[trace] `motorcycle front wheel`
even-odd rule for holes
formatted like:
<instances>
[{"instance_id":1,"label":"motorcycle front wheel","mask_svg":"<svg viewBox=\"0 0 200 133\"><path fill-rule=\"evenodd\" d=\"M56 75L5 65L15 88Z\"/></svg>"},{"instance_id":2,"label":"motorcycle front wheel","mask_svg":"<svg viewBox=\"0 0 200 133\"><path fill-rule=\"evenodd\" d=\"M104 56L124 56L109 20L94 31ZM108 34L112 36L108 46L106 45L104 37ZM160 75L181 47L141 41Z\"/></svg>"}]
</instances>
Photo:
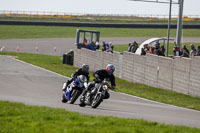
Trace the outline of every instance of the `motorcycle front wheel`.
<instances>
[{"instance_id":1,"label":"motorcycle front wheel","mask_svg":"<svg viewBox=\"0 0 200 133\"><path fill-rule=\"evenodd\" d=\"M76 90L73 90L70 100L70 104L72 104L76 101L79 96L81 92L80 91L75 89Z\"/></svg>"},{"instance_id":2,"label":"motorcycle front wheel","mask_svg":"<svg viewBox=\"0 0 200 133\"><path fill-rule=\"evenodd\" d=\"M79 107L80 106L81 107L85 107L87 105L83 102L86 100L82 97L84 96L81 96L80 101Z\"/></svg>"},{"instance_id":3,"label":"motorcycle front wheel","mask_svg":"<svg viewBox=\"0 0 200 133\"><path fill-rule=\"evenodd\" d=\"M91 107L93 108L97 108L103 100L103 95L100 93L96 94L96 95L92 101Z\"/></svg>"},{"instance_id":4,"label":"motorcycle front wheel","mask_svg":"<svg viewBox=\"0 0 200 133\"><path fill-rule=\"evenodd\" d=\"M61 100L63 103L67 103L68 100L65 98L65 94L62 94L62 96Z\"/></svg>"}]
</instances>

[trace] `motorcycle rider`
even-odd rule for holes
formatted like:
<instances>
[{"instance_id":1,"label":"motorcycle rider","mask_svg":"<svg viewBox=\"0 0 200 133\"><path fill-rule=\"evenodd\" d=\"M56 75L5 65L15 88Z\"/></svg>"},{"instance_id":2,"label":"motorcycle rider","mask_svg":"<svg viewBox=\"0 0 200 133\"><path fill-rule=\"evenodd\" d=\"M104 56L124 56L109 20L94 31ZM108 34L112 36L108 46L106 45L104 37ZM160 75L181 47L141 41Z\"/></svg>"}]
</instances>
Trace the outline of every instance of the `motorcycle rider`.
<instances>
[{"instance_id":1,"label":"motorcycle rider","mask_svg":"<svg viewBox=\"0 0 200 133\"><path fill-rule=\"evenodd\" d=\"M96 70L98 71L94 72L93 76L95 77L93 82L91 82L89 83L87 88L83 91L82 97L83 99L85 98L85 94L94 87L96 83L100 83L106 78L108 78L110 80L112 88L111 86L111 89L114 90L116 85L115 82L115 76L113 74L115 70L115 69L114 65L110 64L109 63L106 67L106 69ZM108 99L110 96L110 95L107 91L104 98L104 99Z\"/></svg>"},{"instance_id":2,"label":"motorcycle rider","mask_svg":"<svg viewBox=\"0 0 200 133\"><path fill-rule=\"evenodd\" d=\"M89 65L85 64L83 64L81 68L77 69L73 75L72 73L72 78L67 81L67 83L66 87L62 90L65 91L67 87L72 81L78 77L78 76L83 75L87 78L87 82L89 82L90 75L89 74Z\"/></svg>"}]
</instances>

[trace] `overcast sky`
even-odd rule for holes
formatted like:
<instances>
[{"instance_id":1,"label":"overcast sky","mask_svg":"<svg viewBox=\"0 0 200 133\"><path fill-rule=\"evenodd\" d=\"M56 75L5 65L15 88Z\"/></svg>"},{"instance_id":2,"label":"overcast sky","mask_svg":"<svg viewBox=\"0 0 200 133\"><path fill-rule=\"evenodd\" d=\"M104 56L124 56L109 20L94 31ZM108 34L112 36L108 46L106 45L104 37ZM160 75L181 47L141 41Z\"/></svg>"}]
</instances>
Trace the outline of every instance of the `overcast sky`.
<instances>
[{"instance_id":1,"label":"overcast sky","mask_svg":"<svg viewBox=\"0 0 200 133\"><path fill-rule=\"evenodd\" d=\"M148 3L144 2L140 2L125 0L0 0L0 10L9 10L30 11L45 11L56 12L77 13L83 13L104 14L127 14L131 15L140 14L151 14L156 15L158 14L163 15L167 15L169 12L169 5L167 4ZM200 0L184 0L184 15L200 15ZM172 10L172 15L177 15L178 13L178 5L173 5ZM159 0L162 1L168 1L166 0ZM177 0L172 0L175 1L179 1Z\"/></svg>"}]
</instances>

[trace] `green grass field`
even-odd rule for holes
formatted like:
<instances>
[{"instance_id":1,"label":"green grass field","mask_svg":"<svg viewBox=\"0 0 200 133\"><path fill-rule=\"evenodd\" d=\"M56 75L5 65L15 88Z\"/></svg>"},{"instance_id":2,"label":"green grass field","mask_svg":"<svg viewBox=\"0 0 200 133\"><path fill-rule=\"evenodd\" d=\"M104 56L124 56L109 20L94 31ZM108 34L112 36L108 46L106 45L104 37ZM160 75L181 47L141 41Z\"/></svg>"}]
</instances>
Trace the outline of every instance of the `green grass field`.
<instances>
[{"instance_id":1,"label":"green grass field","mask_svg":"<svg viewBox=\"0 0 200 133\"><path fill-rule=\"evenodd\" d=\"M200 129L193 128L181 126L176 126L170 125L160 124L156 122L148 122L144 120L128 119L119 118L115 117L94 116L82 115L78 113L70 112L63 109L58 109L45 107L31 106L25 106L24 104L7 102L5 101L0 101L0 107L1 105L0 114L0 132L3 133L199 133Z\"/></svg>"},{"instance_id":2,"label":"green grass field","mask_svg":"<svg viewBox=\"0 0 200 133\"><path fill-rule=\"evenodd\" d=\"M0 25L0 39L19 39L38 38L75 38L76 30L76 29L80 29L95 30L100 31L100 37L166 37L167 35L167 29L155 29L147 28L149 29L137 28L101 28L81 27L73 27L45 26L16 26ZM200 29L183 29L183 37L200 37ZM176 29L171 29L171 37L175 37L176 35Z\"/></svg>"}]
</instances>

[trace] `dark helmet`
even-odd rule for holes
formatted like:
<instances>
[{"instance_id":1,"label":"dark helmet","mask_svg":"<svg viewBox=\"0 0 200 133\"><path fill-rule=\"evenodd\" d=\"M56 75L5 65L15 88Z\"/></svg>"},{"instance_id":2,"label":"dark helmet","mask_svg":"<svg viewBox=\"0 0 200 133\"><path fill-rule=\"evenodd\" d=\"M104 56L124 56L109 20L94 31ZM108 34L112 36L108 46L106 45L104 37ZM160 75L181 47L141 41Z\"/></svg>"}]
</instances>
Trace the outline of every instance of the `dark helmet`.
<instances>
[{"instance_id":1,"label":"dark helmet","mask_svg":"<svg viewBox=\"0 0 200 133\"><path fill-rule=\"evenodd\" d=\"M89 65L85 64L83 64L82 67L82 71L84 72L88 72L89 70Z\"/></svg>"},{"instance_id":2,"label":"dark helmet","mask_svg":"<svg viewBox=\"0 0 200 133\"><path fill-rule=\"evenodd\" d=\"M115 69L114 65L110 64L109 63L106 67L106 70L110 76L111 75L114 73Z\"/></svg>"}]
</instances>

